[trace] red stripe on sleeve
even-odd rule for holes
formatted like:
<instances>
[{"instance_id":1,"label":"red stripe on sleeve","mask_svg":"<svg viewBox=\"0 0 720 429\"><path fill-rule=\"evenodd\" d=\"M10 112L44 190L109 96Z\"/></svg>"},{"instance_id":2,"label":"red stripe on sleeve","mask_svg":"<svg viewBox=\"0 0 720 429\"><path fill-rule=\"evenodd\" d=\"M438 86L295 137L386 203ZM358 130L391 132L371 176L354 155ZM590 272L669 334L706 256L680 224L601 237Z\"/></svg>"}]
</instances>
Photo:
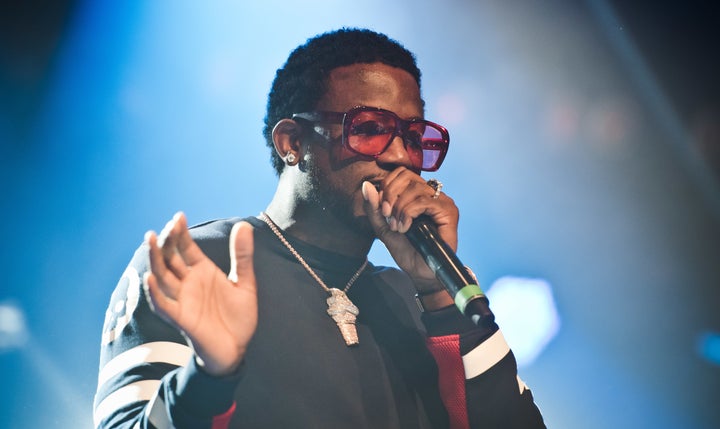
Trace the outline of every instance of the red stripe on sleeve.
<instances>
[{"instance_id":1,"label":"red stripe on sleeve","mask_svg":"<svg viewBox=\"0 0 720 429\"><path fill-rule=\"evenodd\" d=\"M437 364L439 372L439 388L442 399L449 415L451 429L469 429L465 388L465 376L460 347L460 339L459 335L444 336L427 338L426 343Z\"/></svg>"},{"instance_id":2,"label":"red stripe on sleeve","mask_svg":"<svg viewBox=\"0 0 720 429\"><path fill-rule=\"evenodd\" d=\"M212 421L211 429L227 429L229 425L231 419L236 409L236 404L234 401L232 405L225 413L215 416Z\"/></svg>"}]
</instances>

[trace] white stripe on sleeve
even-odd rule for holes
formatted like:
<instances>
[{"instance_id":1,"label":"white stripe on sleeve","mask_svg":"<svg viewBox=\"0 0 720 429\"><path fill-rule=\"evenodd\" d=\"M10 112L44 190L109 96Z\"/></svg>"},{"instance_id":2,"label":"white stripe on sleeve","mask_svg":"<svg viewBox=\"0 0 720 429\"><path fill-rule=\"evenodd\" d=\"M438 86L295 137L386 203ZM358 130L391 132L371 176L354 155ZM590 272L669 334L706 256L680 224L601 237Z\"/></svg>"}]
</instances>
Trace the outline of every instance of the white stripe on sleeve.
<instances>
[{"instance_id":1,"label":"white stripe on sleeve","mask_svg":"<svg viewBox=\"0 0 720 429\"><path fill-rule=\"evenodd\" d=\"M148 416L148 420L156 429L173 429L173 426L165 408L165 403L159 396L157 390L146 409L146 415Z\"/></svg>"},{"instance_id":2,"label":"white stripe on sleeve","mask_svg":"<svg viewBox=\"0 0 720 429\"><path fill-rule=\"evenodd\" d=\"M113 412L119 408L137 401L149 401L161 385L161 380L142 380L137 382L127 385L115 391L109 395L94 409L93 418L95 427L97 427L101 421L110 416Z\"/></svg>"},{"instance_id":3,"label":"white stripe on sleeve","mask_svg":"<svg viewBox=\"0 0 720 429\"><path fill-rule=\"evenodd\" d=\"M496 364L508 354L510 350L500 330L498 330L489 338L462 357L466 379L471 379L483 373Z\"/></svg>"},{"instance_id":4,"label":"white stripe on sleeve","mask_svg":"<svg viewBox=\"0 0 720 429\"><path fill-rule=\"evenodd\" d=\"M151 342L130 349L116 356L103 367L98 376L98 387L102 386L110 378L124 371L144 363L159 362L172 364L178 366L182 366L186 365L193 353L192 349L187 345L171 342Z\"/></svg>"}]
</instances>

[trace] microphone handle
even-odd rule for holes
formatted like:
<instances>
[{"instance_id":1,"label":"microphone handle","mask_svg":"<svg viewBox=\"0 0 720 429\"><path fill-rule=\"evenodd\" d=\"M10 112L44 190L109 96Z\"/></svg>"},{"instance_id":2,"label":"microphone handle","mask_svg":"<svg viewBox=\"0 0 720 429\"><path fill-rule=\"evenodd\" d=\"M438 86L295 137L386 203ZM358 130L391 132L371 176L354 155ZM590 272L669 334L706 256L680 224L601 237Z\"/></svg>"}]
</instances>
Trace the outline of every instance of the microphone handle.
<instances>
[{"instance_id":1,"label":"microphone handle","mask_svg":"<svg viewBox=\"0 0 720 429\"><path fill-rule=\"evenodd\" d=\"M439 235L435 224L427 215L422 215L414 220L410 229L406 232L406 236L415 249L421 254L427 264L454 299L456 305L464 315L468 317L477 325L490 325L494 320L494 316L489 307L489 301L473 277L459 259L455 253Z\"/></svg>"}]
</instances>

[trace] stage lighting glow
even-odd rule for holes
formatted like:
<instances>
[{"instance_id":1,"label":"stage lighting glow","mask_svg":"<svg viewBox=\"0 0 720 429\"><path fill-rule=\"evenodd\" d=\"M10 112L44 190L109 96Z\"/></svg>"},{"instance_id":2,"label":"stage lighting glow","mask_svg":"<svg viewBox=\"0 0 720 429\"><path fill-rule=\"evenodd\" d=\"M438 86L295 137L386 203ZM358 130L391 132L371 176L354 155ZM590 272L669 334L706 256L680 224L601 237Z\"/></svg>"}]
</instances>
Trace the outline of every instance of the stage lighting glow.
<instances>
[{"instance_id":1,"label":"stage lighting glow","mask_svg":"<svg viewBox=\"0 0 720 429\"><path fill-rule=\"evenodd\" d=\"M0 352L11 349L20 348L25 345L28 337L24 314L21 308L14 304L8 302L0 303Z\"/></svg>"},{"instance_id":2,"label":"stage lighting glow","mask_svg":"<svg viewBox=\"0 0 720 429\"><path fill-rule=\"evenodd\" d=\"M461 97L460 95L451 93L446 93L439 97L436 103L437 104L438 120L447 125L448 127L460 124L467 119L468 113L468 108L466 100Z\"/></svg>"},{"instance_id":3,"label":"stage lighting glow","mask_svg":"<svg viewBox=\"0 0 720 429\"><path fill-rule=\"evenodd\" d=\"M698 343L699 354L706 360L716 365L720 365L720 333L716 332L706 332L700 336Z\"/></svg>"},{"instance_id":4,"label":"stage lighting glow","mask_svg":"<svg viewBox=\"0 0 720 429\"><path fill-rule=\"evenodd\" d=\"M560 320L554 301L551 285L543 279L510 277L501 277L493 283L487 292L491 308L496 317L497 322L514 353L520 367L531 365L549 343L558 333L560 326Z\"/></svg>"}]
</instances>

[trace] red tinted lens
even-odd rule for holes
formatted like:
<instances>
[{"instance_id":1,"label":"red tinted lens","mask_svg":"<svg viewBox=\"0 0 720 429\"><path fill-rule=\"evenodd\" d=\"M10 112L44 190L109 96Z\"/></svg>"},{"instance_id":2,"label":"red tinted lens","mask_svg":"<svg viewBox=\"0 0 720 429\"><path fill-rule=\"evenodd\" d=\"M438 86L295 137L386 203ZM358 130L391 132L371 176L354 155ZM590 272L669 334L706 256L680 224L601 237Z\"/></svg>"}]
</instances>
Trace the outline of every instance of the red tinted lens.
<instances>
[{"instance_id":1,"label":"red tinted lens","mask_svg":"<svg viewBox=\"0 0 720 429\"><path fill-rule=\"evenodd\" d=\"M350 149L364 155L376 156L382 153L386 148L396 130L397 122L392 116L382 112L372 111L358 111L350 118L346 118L351 121L345 127L347 143Z\"/></svg>"},{"instance_id":2,"label":"red tinted lens","mask_svg":"<svg viewBox=\"0 0 720 429\"><path fill-rule=\"evenodd\" d=\"M421 144L423 155L422 169L431 171L435 170L439 167L443 160L447 150L447 142L441 130L429 124L427 124L424 131Z\"/></svg>"},{"instance_id":3,"label":"red tinted lens","mask_svg":"<svg viewBox=\"0 0 720 429\"><path fill-rule=\"evenodd\" d=\"M387 149L393 137L401 134L412 163L417 169L427 171L434 171L438 169L446 155L448 144L448 137L446 132L440 127L430 122L422 120L404 121L396 117L392 112L360 109L348 111L343 122L344 142L349 149L359 154L377 157ZM407 128L399 132L398 127Z\"/></svg>"}]
</instances>

